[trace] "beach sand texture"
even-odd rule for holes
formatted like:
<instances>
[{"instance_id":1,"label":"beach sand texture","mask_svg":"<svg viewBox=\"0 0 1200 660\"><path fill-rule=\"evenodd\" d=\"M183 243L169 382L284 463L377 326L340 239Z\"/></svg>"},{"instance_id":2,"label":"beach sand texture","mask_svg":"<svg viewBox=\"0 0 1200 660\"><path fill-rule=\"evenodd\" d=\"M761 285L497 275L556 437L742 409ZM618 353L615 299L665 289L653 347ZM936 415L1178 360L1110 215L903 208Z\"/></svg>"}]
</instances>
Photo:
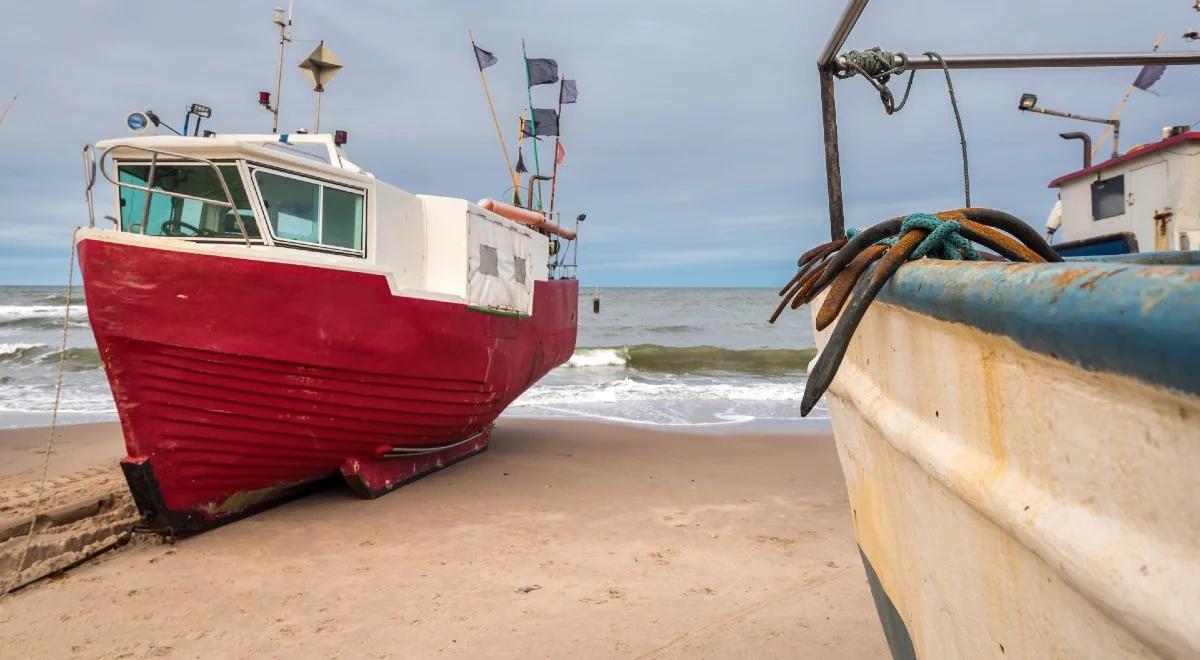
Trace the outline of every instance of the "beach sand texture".
<instances>
[{"instance_id":1,"label":"beach sand texture","mask_svg":"<svg viewBox=\"0 0 1200 660\"><path fill-rule=\"evenodd\" d=\"M542 419L501 421L490 450L374 501L359 500L337 482L318 493L172 545L141 537L60 576L35 583L0 601L0 647L6 657L779 657L872 658L888 655L851 530L845 489L831 437L747 433L675 433L637 427ZM121 453L119 429L110 423L69 435L56 474L82 473L114 462ZM6 490L41 474L34 430L0 432Z\"/></svg>"}]
</instances>

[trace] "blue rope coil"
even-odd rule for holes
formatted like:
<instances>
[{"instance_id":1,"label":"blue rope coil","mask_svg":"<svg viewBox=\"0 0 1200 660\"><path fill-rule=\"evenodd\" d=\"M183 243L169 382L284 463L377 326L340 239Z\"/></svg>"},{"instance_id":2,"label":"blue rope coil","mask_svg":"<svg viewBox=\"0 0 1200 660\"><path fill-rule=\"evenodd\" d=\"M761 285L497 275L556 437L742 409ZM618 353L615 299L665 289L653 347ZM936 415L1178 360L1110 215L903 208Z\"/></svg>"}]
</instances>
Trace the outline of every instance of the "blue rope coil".
<instances>
[{"instance_id":1,"label":"blue rope coil","mask_svg":"<svg viewBox=\"0 0 1200 660\"><path fill-rule=\"evenodd\" d=\"M877 244L892 246L903 235L914 229L923 229L930 232L910 256L910 261L926 257L947 260L965 260L978 261L982 258L971 242L960 234L961 224L954 220L942 220L933 215L924 213L915 213L904 218L898 235L879 240ZM860 231L854 228L848 228L846 232L846 239L853 239Z\"/></svg>"}]
</instances>

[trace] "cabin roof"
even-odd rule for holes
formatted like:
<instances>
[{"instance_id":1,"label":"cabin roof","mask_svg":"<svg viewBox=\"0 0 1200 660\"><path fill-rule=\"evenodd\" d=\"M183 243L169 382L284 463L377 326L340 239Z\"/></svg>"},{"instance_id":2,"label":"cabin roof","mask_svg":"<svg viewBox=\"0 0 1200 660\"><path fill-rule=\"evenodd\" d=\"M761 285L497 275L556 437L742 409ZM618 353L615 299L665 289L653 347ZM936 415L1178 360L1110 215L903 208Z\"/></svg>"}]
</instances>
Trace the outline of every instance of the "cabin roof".
<instances>
[{"instance_id":1,"label":"cabin roof","mask_svg":"<svg viewBox=\"0 0 1200 660\"><path fill-rule=\"evenodd\" d=\"M150 157L150 149L188 157L212 158L235 157L251 158L343 176L374 178L346 158L344 153L328 134L219 134L208 137L178 136L132 136L102 140L96 143L96 147L102 152L111 150L116 158L128 158L138 156ZM326 152L325 158L313 153L301 151L296 147L312 147Z\"/></svg>"},{"instance_id":2,"label":"cabin roof","mask_svg":"<svg viewBox=\"0 0 1200 660\"><path fill-rule=\"evenodd\" d=\"M1104 170L1171 147L1184 142L1195 140L1200 140L1200 132L1188 131L1156 142L1137 146L1124 154L1076 171L1061 176L1051 181L1047 187L1060 187L1066 182Z\"/></svg>"}]
</instances>

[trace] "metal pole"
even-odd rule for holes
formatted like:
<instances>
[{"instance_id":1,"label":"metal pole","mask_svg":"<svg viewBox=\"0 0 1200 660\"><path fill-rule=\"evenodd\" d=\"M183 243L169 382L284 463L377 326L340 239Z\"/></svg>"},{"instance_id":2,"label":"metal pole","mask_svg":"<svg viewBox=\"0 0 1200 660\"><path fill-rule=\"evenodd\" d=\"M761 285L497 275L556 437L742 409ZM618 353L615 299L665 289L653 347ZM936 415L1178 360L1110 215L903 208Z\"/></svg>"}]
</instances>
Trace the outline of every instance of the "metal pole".
<instances>
[{"instance_id":1,"label":"metal pole","mask_svg":"<svg viewBox=\"0 0 1200 660\"><path fill-rule=\"evenodd\" d=\"M991 55L952 55L942 56L947 65L953 69L1043 68L1098 67L1123 66L1143 66L1149 64L1180 65L1185 64L1200 64L1200 52L1154 52L1150 53L1082 53ZM915 70L941 69L941 62L924 55L910 55L907 68Z\"/></svg>"},{"instance_id":2,"label":"metal pole","mask_svg":"<svg viewBox=\"0 0 1200 660\"><path fill-rule=\"evenodd\" d=\"M1089 116L1043 108L1035 106L1024 111L1097 123L1107 124L1109 128L1113 128L1113 150L1112 157L1115 158L1119 155L1118 145L1119 139L1119 127L1120 121L1116 119L1111 119Z\"/></svg>"},{"instance_id":3,"label":"metal pole","mask_svg":"<svg viewBox=\"0 0 1200 660\"><path fill-rule=\"evenodd\" d=\"M141 234L145 235L147 232L148 218L148 214L153 194L154 182L156 171L158 153L156 150L152 155L148 173L146 199L144 203L141 228Z\"/></svg>"},{"instance_id":4,"label":"metal pole","mask_svg":"<svg viewBox=\"0 0 1200 660\"><path fill-rule=\"evenodd\" d=\"M515 187L519 188L519 181L513 167L512 162L502 132L498 118L486 79L483 68L479 68L481 82L485 95L495 126L505 159L508 172L510 177ZM469 29L469 36L473 49L473 54L476 47L473 37L473 32ZM477 65L478 66L478 55L475 54Z\"/></svg>"},{"instance_id":5,"label":"metal pole","mask_svg":"<svg viewBox=\"0 0 1200 660\"><path fill-rule=\"evenodd\" d=\"M842 186L840 168L840 161L836 115L836 106L833 74L827 69L819 70L823 130L824 134L825 159L827 178L827 191L831 239L837 240L845 236Z\"/></svg>"},{"instance_id":6,"label":"metal pole","mask_svg":"<svg viewBox=\"0 0 1200 660\"><path fill-rule=\"evenodd\" d=\"M517 144L519 157L518 164L522 164L523 159L522 155L522 151L524 136L524 110L518 118L518 139ZM521 173L514 170L514 176L513 180L514 184L513 203L519 206L523 206L520 199L521 185ZM532 208L532 200L528 200L528 208Z\"/></svg>"},{"instance_id":7,"label":"metal pole","mask_svg":"<svg viewBox=\"0 0 1200 660\"><path fill-rule=\"evenodd\" d=\"M1112 114L1111 119L1116 120L1118 119L1125 105L1133 93L1136 88L1132 82L1127 88L1122 99ZM1090 155L1091 159L1097 155L1107 139L1109 133L1112 128L1111 125L1103 131ZM1166 36L1166 32L1162 32L1158 37L1153 47L1151 52L1157 52Z\"/></svg>"},{"instance_id":8,"label":"metal pole","mask_svg":"<svg viewBox=\"0 0 1200 660\"><path fill-rule=\"evenodd\" d=\"M532 101L532 92L531 75L529 69L525 40L522 38L522 47L527 77L527 93L530 112L529 125L533 134L532 139L535 162L535 173L540 176L540 165L538 151L536 122L534 116ZM541 209L541 186L539 182L538 187L538 208ZM533 208L533 200L529 199L529 208Z\"/></svg>"},{"instance_id":9,"label":"metal pole","mask_svg":"<svg viewBox=\"0 0 1200 660\"><path fill-rule=\"evenodd\" d=\"M0 113L0 122L2 122L5 118L15 103L19 95L14 95L14 96Z\"/></svg>"},{"instance_id":10,"label":"metal pole","mask_svg":"<svg viewBox=\"0 0 1200 660\"><path fill-rule=\"evenodd\" d=\"M316 107L315 124L313 134L318 134L319 132L321 108L321 103L323 88L319 88L316 90Z\"/></svg>"},{"instance_id":11,"label":"metal pole","mask_svg":"<svg viewBox=\"0 0 1200 660\"><path fill-rule=\"evenodd\" d=\"M273 119L272 133L278 133L279 119L279 112L281 104L281 91L282 75L285 45L288 40L285 25L280 25L280 31L279 54L277 69L277 78L275 91L274 106L272 109ZM290 25L290 14L287 21Z\"/></svg>"},{"instance_id":12,"label":"metal pole","mask_svg":"<svg viewBox=\"0 0 1200 660\"><path fill-rule=\"evenodd\" d=\"M823 68L830 66L834 61L869 1L870 0L849 0L845 8L818 59L818 67Z\"/></svg>"},{"instance_id":13,"label":"metal pole","mask_svg":"<svg viewBox=\"0 0 1200 660\"><path fill-rule=\"evenodd\" d=\"M555 201L557 181L558 153L561 137L561 128L562 88L565 77L560 75L560 89L556 111L559 119L559 130L556 136L553 165L552 169L550 211L553 212L555 208Z\"/></svg>"}]
</instances>

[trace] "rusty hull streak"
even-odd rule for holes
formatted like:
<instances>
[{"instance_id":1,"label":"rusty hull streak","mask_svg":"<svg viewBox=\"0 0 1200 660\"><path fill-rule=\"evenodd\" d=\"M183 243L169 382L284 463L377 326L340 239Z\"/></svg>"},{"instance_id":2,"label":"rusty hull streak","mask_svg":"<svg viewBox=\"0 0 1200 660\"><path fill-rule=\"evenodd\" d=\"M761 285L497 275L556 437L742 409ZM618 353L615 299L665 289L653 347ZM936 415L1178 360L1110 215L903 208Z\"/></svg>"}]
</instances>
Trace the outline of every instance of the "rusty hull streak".
<instances>
[{"instance_id":1,"label":"rusty hull streak","mask_svg":"<svg viewBox=\"0 0 1200 660\"><path fill-rule=\"evenodd\" d=\"M1026 348L1009 338L958 322L944 322L882 300L869 310L828 396L860 544L908 623L920 656L983 657L995 653L997 639L1019 657L1052 657L1073 651L1088 658L1148 652L1188 658L1200 650L1200 628L1191 614L1200 606L1200 565L1184 493L1177 486L1200 465L1194 438L1200 398L1139 382L1124 376L1091 372ZM886 290L918 273L967 279L970 291L978 270L996 271L986 264L920 262L903 268ZM986 609L968 613L958 628L937 617L947 607L957 611L971 603ZM1045 422L1066 414L1080 425L1051 426L1056 442L1047 443ZM1057 623L1065 613L1073 617L1074 628L1092 631L1081 639ZM1096 475L1111 475L1105 493L1096 493ZM961 367L951 375L935 365L946 359ZM830 332L816 335L823 351L829 349ZM1028 586L1037 583L1039 597L1028 598ZM1141 439L1148 432L1159 440L1147 446ZM1069 336L1074 329L1068 321L1058 331ZM1163 497L1180 506L1163 508ZM896 371L911 375L897 382Z\"/></svg>"}]
</instances>

